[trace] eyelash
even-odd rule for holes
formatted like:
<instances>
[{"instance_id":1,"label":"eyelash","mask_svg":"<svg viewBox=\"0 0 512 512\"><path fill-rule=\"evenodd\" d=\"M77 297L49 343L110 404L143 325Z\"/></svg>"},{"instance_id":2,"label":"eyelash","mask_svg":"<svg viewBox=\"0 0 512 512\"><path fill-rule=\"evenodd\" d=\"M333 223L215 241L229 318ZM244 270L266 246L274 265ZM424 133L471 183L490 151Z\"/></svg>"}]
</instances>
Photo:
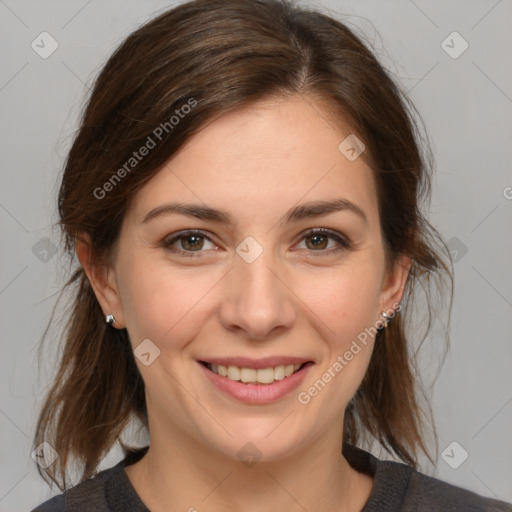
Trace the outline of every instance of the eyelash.
<instances>
[{"instance_id":1,"label":"eyelash","mask_svg":"<svg viewBox=\"0 0 512 512\"><path fill-rule=\"evenodd\" d=\"M334 254L342 250L349 250L353 248L352 242L347 238L340 235L335 232L322 228L315 228L305 232L301 240L301 241L308 237L311 237L315 235L325 235L328 237L333 239L341 245L337 248L328 250L310 251L312 253L319 252L319 254L314 257ZM179 233L171 238L164 239L161 245L166 249L177 254L192 258L201 257L199 254L206 251L187 251L180 249L171 250L170 247L177 241L182 238L193 235L200 236L213 243L215 243L205 232L198 230L188 230Z\"/></svg>"}]
</instances>

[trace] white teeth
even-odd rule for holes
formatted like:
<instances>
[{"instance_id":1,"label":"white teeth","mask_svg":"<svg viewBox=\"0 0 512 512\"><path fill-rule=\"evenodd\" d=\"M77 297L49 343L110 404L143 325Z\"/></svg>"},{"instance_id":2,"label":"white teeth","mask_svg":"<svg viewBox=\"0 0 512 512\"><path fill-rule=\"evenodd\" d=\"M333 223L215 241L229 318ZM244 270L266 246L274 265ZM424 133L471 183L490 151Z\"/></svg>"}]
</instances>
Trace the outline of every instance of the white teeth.
<instances>
[{"instance_id":1,"label":"white teeth","mask_svg":"<svg viewBox=\"0 0 512 512\"><path fill-rule=\"evenodd\" d=\"M245 383L252 383L271 384L276 380L280 380L291 375L301 367L300 363L293 365L281 365L274 368L271 367L262 369L241 368L235 366L213 365L208 363L208 368L214 372L231 380L236 381L241 381Z\"/></svg>"},{"instance_id":2,"label":"white teeth","mask_svg":"<svg viewBox=\"0 0 512 512\"><path fill-rule=\"evenodd\" d=\"M257 369L255 379L258 382L265 384L269 384L275 381L275 370L272 368L266 368L264 369Z\"/></svg>"},{"instance_id":3,"label":"white teeth","mask_svg":"<svg viewBox=\"0 0 512 512\"><path fill-rule=\"evenodd\" d=\"M227 368L226 367L222 367L226 370L224 371L228 374L226 376L232 380L240 380L240 369L237 367L231 366ZM219 365L211 369L215 372Z\"/></svg>"},{"instance_id":4,"label":"white teeth","mask_svg":"<svg viewBox=\"0 0 512 512\"><path fill-rule=\"evenodd\" d=\"M243 382L247 383L256 381L257 374L257 370L253 369L240 368L240 380Z\"/></svg>"},{"instance_id":5,"label":"white teeth","mask_svg":"<svg viewBox=\"0 0 512 512\"><path fill-rule=\"evenodd\" d=\"M274 369L274 379L276 380L280 380L284 378L285 376L285 367L282 365L275 368Z\"/></svg>"}]
</instances>

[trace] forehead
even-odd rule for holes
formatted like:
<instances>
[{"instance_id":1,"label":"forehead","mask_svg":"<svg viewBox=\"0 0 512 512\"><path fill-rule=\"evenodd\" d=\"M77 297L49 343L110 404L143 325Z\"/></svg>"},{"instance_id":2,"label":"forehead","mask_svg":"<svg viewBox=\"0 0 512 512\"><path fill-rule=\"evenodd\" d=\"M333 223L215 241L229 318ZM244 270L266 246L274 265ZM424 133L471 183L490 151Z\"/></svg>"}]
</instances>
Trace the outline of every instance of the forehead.
<instances>
[{"instance_id":1,"label":"forehead","mask_svg":"<svg viewBox=\"0 0 512 512\"><path fill-rule=\"evenodd\" d=\"M242 222L253 220L255 215L275 222L278 212L283 212L298 203L343 197L364 209L370 221L377 214L376 194L372 172L361 157L351 161L339 149L340 143L351 134L350 127L341 121L334 123L327 106L299 96L263 100L244 108L221 115L206 125L189 140L135 196L129 214L135 222L140 222L149 209L172 200L199 204L230 211L233 217Z\"/></svg>"}]
</instances>

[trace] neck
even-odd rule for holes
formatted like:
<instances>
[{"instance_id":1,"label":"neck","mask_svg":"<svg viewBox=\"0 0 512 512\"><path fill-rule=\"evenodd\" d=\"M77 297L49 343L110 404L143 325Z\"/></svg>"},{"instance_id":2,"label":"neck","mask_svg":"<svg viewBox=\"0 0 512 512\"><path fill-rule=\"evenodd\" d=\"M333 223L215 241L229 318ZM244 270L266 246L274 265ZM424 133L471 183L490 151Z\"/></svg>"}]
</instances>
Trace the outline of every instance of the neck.
<instances>
[{"instance_id":1,"label":"neck","mask_svg":"<svg viewBox=\"0 0 512 512\"><path fill-rule=\"evenodd\" d=\"M237 457L230 457L209 446L205 446L184 435L182 441L170 444L168 435L159 436L158 431L152 430L151 445L145 456L138 462L126 467L128 477L143 502L153 512L176 510L220 512L230 509L252 512L264 510L270 512L314 510L320 512L359 512L370 495L373 482L372 478L353 469L341 453L341 439L334 447L329 436L325 436L304 448L278 460L266 460L263 453L259 460L241 462Z\"/></svg>"}]
</instances>

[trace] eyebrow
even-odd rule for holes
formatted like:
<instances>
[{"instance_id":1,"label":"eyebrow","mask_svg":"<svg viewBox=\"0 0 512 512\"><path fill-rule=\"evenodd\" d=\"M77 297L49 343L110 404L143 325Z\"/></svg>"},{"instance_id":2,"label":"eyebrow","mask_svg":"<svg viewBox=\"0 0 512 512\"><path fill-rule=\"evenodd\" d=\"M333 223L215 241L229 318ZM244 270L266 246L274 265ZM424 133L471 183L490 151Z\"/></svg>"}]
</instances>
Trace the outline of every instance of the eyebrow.
<instances>
[{"instance_id":1,"label":"eyebrow","mask_svg":"<svg viewBox=\"0 0 512 512\"><path fill-rule=\"evenodd\" d=\"M352 212L358 216L367 224L368 220L364 211L356 204L346 199L340 198L327 201L313 201L296 206L290 209L284 216L280 218L279 222L288 224L294 222L307 218L314 218L326 215L334 212L343 211ZM201 220L210 221L231 226L235 224L232 217L227 211L215 209L202 205L174 202L164 204L154 208L145 215L142 221L143 224L163 215L182 215L196 218Z\"/></svg>"}]
</instances>

